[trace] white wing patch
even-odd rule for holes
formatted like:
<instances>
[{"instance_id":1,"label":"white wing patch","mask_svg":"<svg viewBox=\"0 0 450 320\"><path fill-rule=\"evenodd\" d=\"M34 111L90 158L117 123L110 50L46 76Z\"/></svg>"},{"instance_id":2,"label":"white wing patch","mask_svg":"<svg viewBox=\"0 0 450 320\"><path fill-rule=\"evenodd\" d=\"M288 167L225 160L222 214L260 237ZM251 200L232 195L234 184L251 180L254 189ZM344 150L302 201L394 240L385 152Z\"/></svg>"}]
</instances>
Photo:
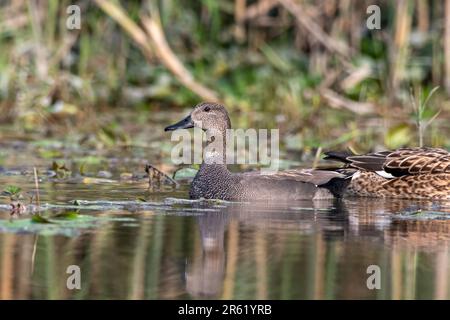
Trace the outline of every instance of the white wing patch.
<instances>
[{"instance_id":1,"label":"white wing patch","mask_svg":"<svg viewBox=\"0 0 450 320\"><path fill-rule=\"evenodd\" d=\"M382 177L387 179L391 179L395 178L392 174L385 172L387 171L382 170L380 171L376 171L376 173Z\"/></svg>"},{"instance_id":2,"label":"white wing patch","mask_svg":"<svg viewBox=\"0 0 450 320\"><path fill-rule=\"evenodd\" d=\"M356 179L362 174L360 173L362 172L359 171L355 172L352 176L352 180Z\"/></svg>"}]
</instances>

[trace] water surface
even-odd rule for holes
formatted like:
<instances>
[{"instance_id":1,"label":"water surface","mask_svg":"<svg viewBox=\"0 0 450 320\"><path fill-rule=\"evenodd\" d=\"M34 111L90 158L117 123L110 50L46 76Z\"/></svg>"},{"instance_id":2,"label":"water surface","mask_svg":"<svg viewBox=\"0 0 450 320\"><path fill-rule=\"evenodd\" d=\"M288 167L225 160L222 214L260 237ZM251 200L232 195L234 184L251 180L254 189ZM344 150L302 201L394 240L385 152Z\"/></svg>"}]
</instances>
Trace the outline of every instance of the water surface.
<instances>
[{"instance_id":1,"label":"water surface","mask_svg":"<svg viewBox=\"0 0 450 320\"><path fill-rule=\"evenodd\" d=\"M34 204L28 205L26 196L22 201L28 208L26 213L11 215L8 197L0 199L0 299L7 299L232 299L450 299L449 241L450 237L450 203L440 202L368 199L347 199L340 201L309 201L269 204L188 201L188 183L182 180L179 188L148 189L143 169L144 161L158 161L151 148L123 149L105 155L103 160L90 165L83 175L75 173L77 166L86 161L87 151L66 153L61 157L73 172L69 177L54 177L48 171L52 161L35 155L37 147L26 143L3 143L2 148L3 161L0 173L0 186L17 185L25 192L35 193L33 166L38 168L40 180L40 214L53 220L51 224L31 222ZM75 264L81 269L81 290L68 290L67 285L67 267ZM380 289L369 289L367 267L377 265L381 273ZM72 221L53 217L74 211L78 216ZM112 174L106 178L97 174L98 170L108 170ZM123 179L123 172L135 173L133 179ZM176 169L166 165L169 171Z\"/></svg>"}]
</instances>

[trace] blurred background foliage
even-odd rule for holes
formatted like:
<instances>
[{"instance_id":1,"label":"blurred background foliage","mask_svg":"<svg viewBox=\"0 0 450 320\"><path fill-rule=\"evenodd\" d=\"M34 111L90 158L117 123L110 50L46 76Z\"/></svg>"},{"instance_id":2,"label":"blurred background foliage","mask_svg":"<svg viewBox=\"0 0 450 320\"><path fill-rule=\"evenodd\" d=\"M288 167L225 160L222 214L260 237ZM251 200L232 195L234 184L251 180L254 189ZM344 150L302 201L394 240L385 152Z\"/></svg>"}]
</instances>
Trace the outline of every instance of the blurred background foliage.
<instances>
[{"instance_id":1,"label":"blurred background foliage","mask_svg":"<svg viewBox=\"0 0 450 320\"><path fill-rule=\"evenodd\" d=\"M293 149L350 147L357 151L419 144L420 137L426 145L450 147L450 0L402 0L396 1L342 0L243 0L216 1L212 0L117 1L109 0L82 1L2 0L0 4L0 121L2 129L9 128L16 134L58 135L76 132L95 132L109 142L131 140L120 129L125 114L130 111L135 122L145 126L145 119L163 113L190 107L202 100L215 100L225 103L229 109L235 127L280 128L286 146ZM366 9L374 3L380 7L381 29L369 30L365 23L371 15ZM81 29L69 30L65 24L72 13L67 11L73 3L81 8ZM0 138L11 137L10 132Z\"/></svg>"}]
</instances>

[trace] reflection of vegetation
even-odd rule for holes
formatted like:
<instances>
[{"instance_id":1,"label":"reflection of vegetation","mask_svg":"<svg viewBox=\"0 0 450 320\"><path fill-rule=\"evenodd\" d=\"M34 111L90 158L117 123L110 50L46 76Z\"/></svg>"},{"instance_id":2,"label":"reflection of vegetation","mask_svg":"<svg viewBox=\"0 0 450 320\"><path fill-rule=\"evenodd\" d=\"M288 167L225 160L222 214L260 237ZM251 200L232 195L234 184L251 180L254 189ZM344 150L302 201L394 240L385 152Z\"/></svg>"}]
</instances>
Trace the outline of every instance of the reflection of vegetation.
<instances>
[{"instance_id":1,"label":"reflection of vegetation","mask_svg":"<svg viewBox=\"0 0 450 320\"><path fill-rule=\"evenodd\" d=\"M200 100L194 93L203 94L197 85L206 85L237 114L244 112L249 117L236 117L236 126L247 126L259 120L255 112L263 112L269 115L263 125L278 126L297 138L299 148L319 147L326 141L334 141L338 145L348 144L357 149L367 149L385 140L389 146L415 144L415 127L410 118L409 86L421 85L428 92L438 84L445 89L436 96L436 105L440 106L442 119L448 117L447 99L450 67L449 58L442 53L450 37L440 34L444 2L381 1L382 30L365 30L366 10L371 1L332 2L323 0L301 2L289 0L231 1L172 2L132 1L78 1L82 11L82 30L67 30L65 26L67 1L30 1L21 0L0 5L1 28L0 35L0 105L2 121L13 120L29 132L43 131L50 124L51 130L75 130L96 131L97 140L107 146L130 143L129 138L120 131L121 119L117 117L118 128L109 125L111 118L100 124L105 106L132 107L137 110L156 112L160 107L174 105L190 106ZM424 144L448 145L448 124L438 118L427 133ZM436 109L430 108L430 113L435 115ZM337 139L350 132L345 139ZM380 126L379 116L384 120Z\"/></svg>"},{"instance_id":2,"label":"reflection of vegetation","mask_svg":"<svg viewBox=\"0 0 450 320\"><path fill-rule=\"evenodd\" d=\"M424 221L398 219L387 225L385 215L375 216L372 208L380 208L380 201L367 201L366 205L359 203L350 208L350 219L344 220L325 210L297 210L295 214L279 211L263 216L257 211L239 216L227 211L184 217L143 212L137 219L106 211L96 216L78 215L77 219L58 222L68 230L61 234L69 237L53 236L56 224L34 224L20 220L0 224L3 229L6 223L15 224L16 228L39 228L39 236L36 247L35 272L31 272L29 260L33 255L34 235L0 234L0 282L2 286L0 298L120 298L143 299L194 298L206 297L253 299L265 298L274 299L372 298L386 299L448 298L450 294L448 271L449 221L438 219ZM66 267L72 264L80 265L82 272L81 291L66 290ZM367 290L367 267L374 264L382 269L381 290ZM92 228L80 236L72 237L84 228ZM382 203L385 209L393 208L396 204ZM95 224L101 222L103 228L95 228ZM10 250L12 244L18 251ZM20 257L11 253L20 252ZM364 229L357 228L363 223Z\"/></svg>"}]
</instances>

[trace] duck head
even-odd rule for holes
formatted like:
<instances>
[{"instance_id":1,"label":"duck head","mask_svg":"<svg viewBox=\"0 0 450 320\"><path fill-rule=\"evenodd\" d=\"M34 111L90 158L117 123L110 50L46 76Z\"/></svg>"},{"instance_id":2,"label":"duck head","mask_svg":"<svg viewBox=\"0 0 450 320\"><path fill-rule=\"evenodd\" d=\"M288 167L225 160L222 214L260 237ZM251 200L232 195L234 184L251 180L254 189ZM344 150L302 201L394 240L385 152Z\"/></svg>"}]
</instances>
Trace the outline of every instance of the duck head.
<instances>
[{"instance_id":1,"label":"duck head","mask_svg":"<svg viewBox=\"0 0 450 320\"><path fill-rule=\"evenodd\" d=\"M200 128L206 131L207 130L223 132L231 128L230 117L229 119L228 113L223 105L218 104L214 103L203 102L195 106L194 110L185 118L178 122L165 128L165 131L172 131L178 129L186 129L196 127Z\"/></svg>"}]
</instances>

